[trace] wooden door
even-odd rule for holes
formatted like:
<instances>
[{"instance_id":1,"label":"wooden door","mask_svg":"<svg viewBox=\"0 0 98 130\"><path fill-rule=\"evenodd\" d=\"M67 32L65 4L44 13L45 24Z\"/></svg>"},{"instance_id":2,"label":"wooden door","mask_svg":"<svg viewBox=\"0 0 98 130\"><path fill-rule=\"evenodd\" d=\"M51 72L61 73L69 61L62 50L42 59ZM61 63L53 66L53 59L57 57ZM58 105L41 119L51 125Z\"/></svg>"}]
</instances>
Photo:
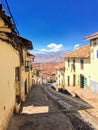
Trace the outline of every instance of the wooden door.
<instances>
[{"instance_id":1,"label":"wooden door","mask_svg":"<svg viewBox=\"0 0 98 130\"><path fill-rule=\"evenodd\" d=\"M80 75L80 87L83 88L84 88L84 77L81 73Z\"/></svg>"},{"instance_id":2,"label":"wooden door","mask_svg":"<svg viewBox=\"0 0 98 130\"><path fill-rule=\"evenodd\" d=\"M73 86L76 86L76 75L73 75Z\"/></svg>"}]
</instances>

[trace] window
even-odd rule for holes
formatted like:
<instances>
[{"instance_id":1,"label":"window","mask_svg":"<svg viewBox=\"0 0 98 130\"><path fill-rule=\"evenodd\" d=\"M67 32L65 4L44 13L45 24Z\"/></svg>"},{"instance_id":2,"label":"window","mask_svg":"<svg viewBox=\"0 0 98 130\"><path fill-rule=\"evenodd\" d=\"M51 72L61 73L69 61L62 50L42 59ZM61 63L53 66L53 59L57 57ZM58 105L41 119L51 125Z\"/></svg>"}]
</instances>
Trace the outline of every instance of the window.
<instances>
[{"instance_id":1,"label":"window","mask_svg":"<svg viewBox=\"0 0 98 130\"><path fill-rule=\"evenodd\" d=\"M93 42L93 46L96 46L96 39L94 39Z\"/></svg>"},{"instance_id":2,"label":"window","mask_svg":"<svg viewBox=\"0 0 98 130\"><path fill-rule=\"evenodd\" d=\"M40 73L40 70L37 70L36 72L36 76L39 77Z\"/></svg>"},{"instance_id":3,"label":"window","mask_svg":"<svg viewBox=\"0 0 98 130\"><path fill-rule=\"evenodd\" d=\"M75 73L75 59L73 59L73 66L72 67Z\"/></svg>"},{"instance_id":4,"label":"window","mask_svg":"<svg viewBox=\"0 0 98 130\"><path fill-rule=\"evenodd\" d=\"M92 46L92 40L90 40L90 46Z\"/></svg>"},{"instance_id":5,"label":"window","mask_svg":"<svg viewBox=\"0 0 98 130\"><path fill-rule=\"evenodd\" d=\"M84 68L84 60L80 60L81 69L83 70Z\"/></svg>"},{"instance_id":6,"label":"window","mask_svg":"<svg viewBox=\"0 0 98 130\"><path fill-rule=\"evenodd\" d=\"M24 65L29 67L30 65L30 61L26 61L25 63L26 64Z\"/></svg>"},{"instance_id":7,"label":"window","mask_svg":"<svg viewBox=\"0 0 98 130\"><path fill-rule=\"evenodd\" d=\"M75 64L75 59L73 59L73 64Z\"/></svg>"},{"instance_id":8,"label":"window","mask_svg":"<svg viewBox=\"0 0 98 130\"><path fill-rule=\"evenodd\" d=\"M90 40L90 46L96 46L97 42L96 43L96 39L92 39L94 40Z\"/></svg>"},{"instance_id":9,"label":"window","mask_svg":"<svg viewBox=\"0 0 98 130\"><path fill-rule=\"evenodd\" d=\"M20 81L20 69L21 68L17 67L15 69L15 79L16 83L18 81Z\"/></svg>"},{"instance_id":10,"label":"window","mask_svg":"<svg viewBox=\"0 0 98 130\"><path fill-rule=\"evenodd\" d=\"M70 60L68 58L68 67L70 67Z\"/></svg>"},{"instance_id":11,"label":"window","mask_svg":"<svg viewBox=\"0 0 98 130\"><path fill-rule=\"evenodd\" d=\"M97 59L98 57L98 49L97 51Z\"/></svg>"}]
</instances>

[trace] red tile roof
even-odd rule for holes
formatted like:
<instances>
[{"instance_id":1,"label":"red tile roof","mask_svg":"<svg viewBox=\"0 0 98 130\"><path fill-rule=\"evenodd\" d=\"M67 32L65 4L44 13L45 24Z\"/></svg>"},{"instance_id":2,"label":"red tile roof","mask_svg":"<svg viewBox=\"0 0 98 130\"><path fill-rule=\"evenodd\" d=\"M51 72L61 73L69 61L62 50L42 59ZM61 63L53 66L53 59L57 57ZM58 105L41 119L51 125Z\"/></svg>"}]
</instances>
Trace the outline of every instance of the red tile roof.
<instances>
[{"instance_id":1,"label":"red tile roof","mask_svg":"<svg viewBox=\"0 0 98 130\"><path fill-rule=\"evenodd\" d=\"M87 46L80 47L80 48L72 52L67 54L64 56L62 57L65 58L86 58L90 57L90 46L87 45Z\"/></svg>"},{"instance_id":2,"label":"red tile roof","mask_svg":"<svg viewBox=\"0 0 98 130\"><path fill-rule=\"evenodd\" d=\"M45 74L52 75L55 71L56 69L54 67L57 63L54 64L50 63L42 63L44 64L40 63L42 64L35 64L37 63L33 64L33 68L37 70L41 70L39 71Z\"/></svg>"},{"instance_id":3,"label":"red tile roof","mask_svg":"<svg viewBox=\"0 0 98 130\"><path fill-rule=\"evenodd\" d=\"M65 65L64 62L60 63L53 68L59 69L63 69L65 66Z\"/></svg>"},{"instance_id":4,"label":"red tile roof","mask_svg":"<svg viewBox=\"0 0 98 130\"><path fill-rule=\"evenodd\" d=\"M32 66L34 70L40 70L40 64L34 64L33 62Z\"/></svg>"}]
</instances>

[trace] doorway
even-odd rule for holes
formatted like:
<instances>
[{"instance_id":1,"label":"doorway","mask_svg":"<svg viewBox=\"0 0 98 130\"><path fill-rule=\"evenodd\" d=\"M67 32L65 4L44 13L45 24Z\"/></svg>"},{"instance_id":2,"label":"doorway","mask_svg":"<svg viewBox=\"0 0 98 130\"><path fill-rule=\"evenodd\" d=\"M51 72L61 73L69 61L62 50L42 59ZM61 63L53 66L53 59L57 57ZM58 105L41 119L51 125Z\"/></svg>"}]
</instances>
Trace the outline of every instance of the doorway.
<instances>
[{"instance_id":1,"label":"doorway","mask_svg":"<svg viewBox=\"0 0 98 130\"><path fill-rule=\"evenodd\" d=\"M74 73L73 78L73 86L76 86L76 75Z\"/></svg>"},{"instance_id":2,"label":"doorway","mask_svg":"<svg viewBox=\"0 0 98 130\"><path fill-rule=\"evenodd\" d=\"M84 88L84 77L81 73L80 75L80 87L83 88Z\"/></svg>"},{"instance_id":3,"label":"doorway","mask_svg":"<svg viewBox=\"0 0 98 130\"><path fill-rule=\"evenodd\" d=\"M27 93L27 78L25 81L25 96Z\"/></svg>"}]
</instances>

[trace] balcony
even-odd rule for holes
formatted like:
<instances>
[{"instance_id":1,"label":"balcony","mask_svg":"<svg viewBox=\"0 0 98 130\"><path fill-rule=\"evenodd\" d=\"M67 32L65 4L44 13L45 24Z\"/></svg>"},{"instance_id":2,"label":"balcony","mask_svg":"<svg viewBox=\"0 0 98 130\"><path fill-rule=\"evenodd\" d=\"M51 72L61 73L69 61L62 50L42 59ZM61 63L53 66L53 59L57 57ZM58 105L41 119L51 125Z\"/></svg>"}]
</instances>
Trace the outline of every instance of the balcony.
<instances>
[{"instance_id":1,"label":"balcony","mask_svg":"<svg viewBox=\"0 0 98 130\"><path fill-rule=\"evenodd\" d=\"M32 66L31 61L26 61L25 64L25 72L33 71L32 70Z\"/></svg>"},{"instance_id":2,"label":"balcony","mask_svg":"<svg viewBox=\"0 0 98 130\"><path fill-rule=\"evenodd\" d=\"M25 72L29 72L30 71L29 66L25 66Z\"/></svg>"}]
</instances>

